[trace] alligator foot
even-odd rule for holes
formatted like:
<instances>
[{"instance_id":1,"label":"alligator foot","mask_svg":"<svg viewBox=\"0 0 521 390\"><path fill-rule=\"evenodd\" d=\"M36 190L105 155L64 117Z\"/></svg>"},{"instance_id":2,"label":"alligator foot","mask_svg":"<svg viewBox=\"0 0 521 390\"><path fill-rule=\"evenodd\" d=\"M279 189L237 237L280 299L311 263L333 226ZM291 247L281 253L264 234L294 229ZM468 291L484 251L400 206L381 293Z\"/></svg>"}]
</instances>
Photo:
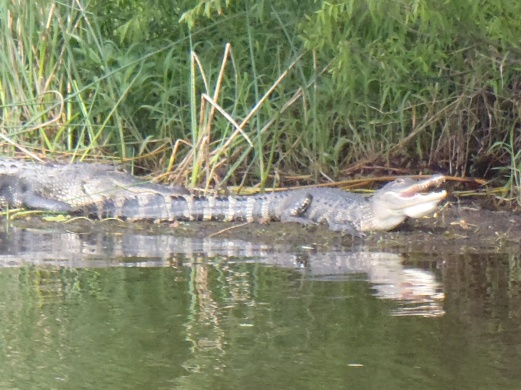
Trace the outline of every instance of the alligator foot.
<instances>
[{"instance_id":1,"label":"alligator foot","mask_svg":"<svg viewBox=\"0 0 521 390\"><path fill-rule=\"evenodd\" d=\"M313 225L317 225L318 223L309 219L303 217L291 216L284 216L282 217L281 218L281 222L285 223L288 222L293 222L308 226Z\"/></svg>"},{"instance_id":2,"label":"alligator foot","mask_svg":"<svg viewBox=\"0 0 521 390\"><path fill-rule=\"evenodd\" d=\"M313 221L308 218L302 216L306 211L312 203L313 197L311 194L307 193L302 196L294 197L288 199L289 201L284 206L284 210L281 215L280 220L282 222L294 222L299 223L305 225L316 225L317 223Z\"/></svg>"},{"instance_id":3,"label":"alligator foot","mask_svg":"<svg viewBox=\"0 0 521 390\"><path fill-rule=\"evenodd\" d=\"M358 230L353 224L349 223L345 223L341 224L337 223L329 223L329 229L333 231L337 231L351 235L352 238L356 237L361 238L365 237L365 234Z\"/></svg>"}]
</instances>

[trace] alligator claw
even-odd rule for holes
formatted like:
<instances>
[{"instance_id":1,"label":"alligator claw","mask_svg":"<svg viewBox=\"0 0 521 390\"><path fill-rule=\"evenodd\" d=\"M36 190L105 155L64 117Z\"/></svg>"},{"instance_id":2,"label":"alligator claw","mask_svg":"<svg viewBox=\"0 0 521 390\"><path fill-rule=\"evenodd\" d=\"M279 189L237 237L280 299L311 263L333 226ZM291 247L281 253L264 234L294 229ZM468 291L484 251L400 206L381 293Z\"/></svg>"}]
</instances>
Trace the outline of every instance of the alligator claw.
<instances>
[{"instance_id":1,"label":"alligator claw","mask_svg":"<svg viewBox=\"0 0 521 390\"><path fill-rule=\"evenodd\" d=\"M285 223L288 222L293 222L298 223L304 225L310 226L318 225L318 223L309 219L303 217L289 216L285 216L281 217L281 222Z\"/></svg>"},{"instance_id":2,"label":"alligator claw","mask_svg":"<svg viewBox=\"0 0 521 390\"><path fill-rule=\"evenodd\" d=\"M365 234L358 230L353 224L349 224L345 223L345 224L344 224L333 223L329 224L329 229L333 231L337 231L351 235L353 237L364 238Z\"/></svg>"}]
</instances>

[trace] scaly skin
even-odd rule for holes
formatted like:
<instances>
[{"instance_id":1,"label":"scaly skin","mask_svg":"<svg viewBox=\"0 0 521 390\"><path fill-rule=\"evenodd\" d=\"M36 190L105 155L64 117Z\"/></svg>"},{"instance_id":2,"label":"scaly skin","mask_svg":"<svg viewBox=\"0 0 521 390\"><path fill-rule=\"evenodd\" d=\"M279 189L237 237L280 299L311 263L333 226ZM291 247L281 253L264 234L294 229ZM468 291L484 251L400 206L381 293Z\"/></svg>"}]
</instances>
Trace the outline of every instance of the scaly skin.
<instances>
[{"instance_id":1,"label":"scaly skin","mask_svg":"<svg viewBox=\"0 0 521 390\"><path fill-rule=\"evenodd\" d=\"M401 178L386 185L369 198L332 188L312 188L250 196L206 197L188 195L178 196L157 196L141 195L108 199L100 206L91 204L82 210L86 214L98 216L121 217L132 219L203 221L207 220L234 221L279 220L283 222L297 222L305 225L324 223L333 231L342 231L354 235L360 235L364 232L373 231L385 231L393 229L409 217L417 218L433 212L441 200L447 196L446 191L420 193L432 187L441 184L444 180L444 176L438 175L418 182L408 178Z\"/></svg>"},{"instance_id":2,"label":"scaly skin","mask_svg":"<svg viewBox=\"0 0 521 390\"><path fill-rule=\"evenodd\" d=\"M183 187L169 187L157 184L145 182L129 174L117 166L93 163L57 164L43 164L0 158L0 207L40 209L56 212L67 212L88 205L101 203L111 197L128 196L141 193L152 194L159 194L164 196L184 194L189 194Z\"/></svg>"},{"instance_id":3,"label":"scaly skin","mask_svg":"<svg viewBox=\"0 0 521 390\"><path fill-rule=\"evenodd\" d=\"M196 221L214 220L235 221L278 220L284 222L295 222L306 225L323 223L328 225L329 229L359 235L369 231L384 231L393 229L408 217L418 218L434 211L440 201L446 197L446 191L422 193L444 182L444 176L438 175L417 182L409 178L400 178L386 185L369 198L332 188L312 188L250 196L212 196L204 197L189 195L185 191L151 183L143 183L136 178L111 166L99 164L45 165L0 159L0 206L33 208L59 212L71 212L100 217L118 217L137 220L171 221L175 220Z\"/></svg>"}]
</instances>

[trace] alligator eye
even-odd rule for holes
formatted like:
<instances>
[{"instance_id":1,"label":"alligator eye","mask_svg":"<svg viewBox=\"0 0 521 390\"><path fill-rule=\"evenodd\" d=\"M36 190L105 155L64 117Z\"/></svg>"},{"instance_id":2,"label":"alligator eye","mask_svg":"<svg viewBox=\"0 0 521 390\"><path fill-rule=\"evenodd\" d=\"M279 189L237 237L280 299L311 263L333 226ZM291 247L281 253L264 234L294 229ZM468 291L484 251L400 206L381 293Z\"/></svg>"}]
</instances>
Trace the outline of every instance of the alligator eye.
<instances>
[{"instance_id":1,"label":"alligator eye","mask_svg":"<svg viewBox=\"0 0 521 390\"><path fill-rule=\"evenodd\" d=\"M394 181L399 184L400 184L404 183L404 179L403 178L399 178Z\"/></svg>"}]
</instances>

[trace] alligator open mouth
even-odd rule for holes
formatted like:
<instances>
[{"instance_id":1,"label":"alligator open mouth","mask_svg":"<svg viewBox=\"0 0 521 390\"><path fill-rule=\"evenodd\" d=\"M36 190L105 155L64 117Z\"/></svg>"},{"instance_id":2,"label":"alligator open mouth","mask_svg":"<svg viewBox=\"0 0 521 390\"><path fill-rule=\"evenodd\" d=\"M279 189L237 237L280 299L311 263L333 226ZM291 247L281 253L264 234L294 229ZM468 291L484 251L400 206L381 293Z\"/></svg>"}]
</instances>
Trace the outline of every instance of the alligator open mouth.
<instances>
[{"instance_id":1,"label":"alligator open mouth","mask_svg":"<svg viewBox=\"0 0 521 390\"><path fill-rule=\"evenodd\" d=\"M434 187L439 187L445 180L445 176L441 175L436 175L427 179L411 183L403 189L397 191L397 195L401 200L402 204L401 207L406 215L410 217L417 218L429 214L435 210L439 202L447 196L447 192L445 190L437 191L430 191L428 190Z\"/></svg>"}]
</instances>

